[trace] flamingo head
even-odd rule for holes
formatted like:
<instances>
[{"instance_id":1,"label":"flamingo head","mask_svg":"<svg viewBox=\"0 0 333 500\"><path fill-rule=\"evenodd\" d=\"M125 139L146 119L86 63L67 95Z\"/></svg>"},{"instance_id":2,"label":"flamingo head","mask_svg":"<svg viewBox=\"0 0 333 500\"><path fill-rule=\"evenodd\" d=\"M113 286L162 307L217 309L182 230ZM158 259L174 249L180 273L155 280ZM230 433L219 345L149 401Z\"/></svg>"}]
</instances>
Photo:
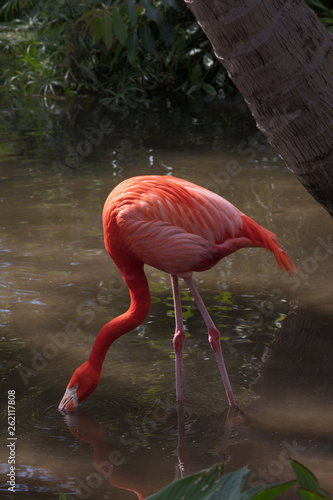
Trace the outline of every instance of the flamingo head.
<instances>
[{"instance_id":1,"label":"flamingo head","mask_svg":"<svg viewBox=\"0 0 333 500\"><path fill-rule=\"evenodd\" d=\"M58 409L61 411L72 411L77 408L79 403L88 397L95 389L99 383L100 373L96 369L92 367L91 363L87 361L77 368L72 377L67 387L64 395L59 405Z\"/></svg>"}]
</instances>

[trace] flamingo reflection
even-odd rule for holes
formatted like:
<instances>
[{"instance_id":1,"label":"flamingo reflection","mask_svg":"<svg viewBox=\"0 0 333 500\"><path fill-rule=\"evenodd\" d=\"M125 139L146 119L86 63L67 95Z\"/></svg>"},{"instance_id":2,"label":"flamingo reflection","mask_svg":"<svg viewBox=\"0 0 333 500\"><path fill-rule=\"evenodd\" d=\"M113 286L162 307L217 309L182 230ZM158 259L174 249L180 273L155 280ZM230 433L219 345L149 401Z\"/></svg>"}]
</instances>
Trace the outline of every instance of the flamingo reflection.
<instances>
[{"instance_id":1,"label":"flamingo reflection","mask_svg":"<svg viewBox=\"0 0 333 500\"><path fill-rule=\"evenodd\" d=\"M120 451L110 446L106 441L107 434L104 428L86 411L79 408L68 413L62 412L66 424L71 433L77 438L82 441L91 444L93 448L93 454L96 467L101 473L101 477L108 480L113 487L132 492L136 495L138 500L142 500L156 491L156 489L144 475L136 473L123 464L127 461ZM183 477L189 474L189 461L185 436L185 420L182 402L177 404L178 436L177 456L178 460L176 478ZM223 437L222 435L219 457L219 461L226 463L227 459L226 453L234 417L240 411L235 407L231 406L228 410L224 427Z\"/></svg>"}]
</instances>

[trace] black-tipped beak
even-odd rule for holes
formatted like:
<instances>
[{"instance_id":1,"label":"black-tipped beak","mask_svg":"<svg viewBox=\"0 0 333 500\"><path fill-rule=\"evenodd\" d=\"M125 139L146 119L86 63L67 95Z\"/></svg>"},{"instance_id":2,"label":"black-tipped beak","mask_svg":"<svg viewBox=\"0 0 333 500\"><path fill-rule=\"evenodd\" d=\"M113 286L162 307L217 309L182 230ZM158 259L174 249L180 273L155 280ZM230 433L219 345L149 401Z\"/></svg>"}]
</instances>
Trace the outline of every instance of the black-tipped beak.
<instances>
[{"instance_id":1,"label":"black-tipped beak","mask_svg":"<svg viewBox=\"0 0 333 500\"><path fill-rule=\"evenodd\" d=\"M77 388L77 386L73 386L72 388L67 388L65 393L58 407L59 410L67 412L68 411L72 411L76 408L78 407Z\"/></svg>"}]
</instances>

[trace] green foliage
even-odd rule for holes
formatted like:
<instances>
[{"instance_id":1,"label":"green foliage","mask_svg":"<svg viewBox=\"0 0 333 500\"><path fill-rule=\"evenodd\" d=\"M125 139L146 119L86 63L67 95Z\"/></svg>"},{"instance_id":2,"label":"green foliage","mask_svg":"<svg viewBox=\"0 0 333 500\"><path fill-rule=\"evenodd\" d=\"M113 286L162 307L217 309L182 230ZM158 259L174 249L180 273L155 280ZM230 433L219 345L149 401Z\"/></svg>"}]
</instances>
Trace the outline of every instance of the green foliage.
<instances>
[{"instance_id":1,"label":"green foliage","mask_svg":"<svg viewBox=\"0 0 333 500\"><path fill-rule=\"evenodd\" d=\"M91 1L47 0L40 2L33 0L8 0L0 10L0 17L3 21L0 30L0 62L4 65L3 82L6 90L15 91L21 94L45 94L89 95L98 93L106 104L130 99L133 95L139 101L151 90L170 90L190 94L201 92L208 100L223 92L225 71L214 57L210 43L181 0L121 0Z\"/></svg>"},{"instance_id":2,"label":"green foliage","mask_svg":"<svg viewBox=\"0 0 333 500\"><path fill-rule=\"evenodd\" d=\"M183 478L169 485L159 492L148 497L149 500L173 500L176 498L181 498L184 500L194 500L198 499L203 500L209 500L219 487L223 466L219 464L210 469L205 470ZM238 472L242 473L243 469Z\"/></svg>"},{"instance_id":3,"label":"green foliage","mask_svg":"<svg viewBox=\"0 0 333 500\"><path fill-rule=\"evenodd\" d=\"M210 43L186 6L183 0L60 0L6 0L0 8L0 58L1 80L4 90L24 95L39 94L46 96L53 95L98 95L105 104L124 102L128 105L146 98L151 91L165 90L190 95L202 94L206 100L210 100L233 88L228 82L225 71L215 57ZM333 32L333 11L330 7L330 0L307 0L308 5L314 10L327 29Z\"/></svg>"},{"instance_id":4,"label":"green foliage","mask_svg":"<svg viewBox=\"0 0 333 500\"><path fill-rule=\"evenodd\" d=\"M297 479L288 482L265 485L259 485L246 489L246 483L251 471L246 467L234 472L223 475L223 464L217 464L210 468L185 477L172 483L158 492L146 498L146 500L172 500L176 499L189 500L272 500L277 498L287 490L296 485L300 500L333 500L333 497L321 489L317 480L311 471L295 460L291 459L291 464ZM66 500L65 496L62 492L58 500Z\"/></svg>"},{"instance_id":5,"label":"green foliage","mask_svg":"<svg viewBox=\"0 0 333 500\"><path fill-rule=\"evenodd\" d=\"M246 489L246 482L251 472L245 467L237 471L223 475L223 466L218 464L211 468L186 477L172 483L162 490L151 496L146 500L172 500L176 498L181 498L185 500L272 500L279 497L283 493L298 483L297 489L300 500L317 500L322 499L329 500L333 500L333 497L320 489L318 482L314 475L305 467L294 460L290 460L297 480L287 482L268 485L259 485Z\"/></svg>"},{"instance_id":6,"label":"green foliage","mask_svg":"<svg viewBox=\"0 0 333 500\"><path fill-rule=\"evenodd\" d=\"M331 0L324 1L326 0L321 1L319 0L306 0L308 5L315 11L321 21L326 27L329 31L333 33L333 9L329 7L332 5Z\"/></svg>"},{"instance_id":7,"label":"green foliage","mask_svg":"<svg viewBox=\"0 0 333 500\"><path fill-rule=\"evenodd\" d=\"M159 492L147 498L147 500L172 500L176 498L181 498L185 500L270 500L277 497L296 483L296 481L271 485L258 485L243 492L247 479L251 472L245 467L237 471L222 475L223 467L220 463L214 466L214 467L181 479L169 485Z\"/></svg>"},{"instance_id":8,"label":"green foliage","mask_svg":"<svg viewBox=\"0 0 333 500\"><path fill-rule=\"evenodd\" d=\"M319 486L318 480L316 478L309 469L302 465L298 462L292 459L291 458L291 463L296 477L299 484L298 491L301 500L315 500L320 499L333 500L333 496L322 490Z\"/></svg>"}]
</instances>

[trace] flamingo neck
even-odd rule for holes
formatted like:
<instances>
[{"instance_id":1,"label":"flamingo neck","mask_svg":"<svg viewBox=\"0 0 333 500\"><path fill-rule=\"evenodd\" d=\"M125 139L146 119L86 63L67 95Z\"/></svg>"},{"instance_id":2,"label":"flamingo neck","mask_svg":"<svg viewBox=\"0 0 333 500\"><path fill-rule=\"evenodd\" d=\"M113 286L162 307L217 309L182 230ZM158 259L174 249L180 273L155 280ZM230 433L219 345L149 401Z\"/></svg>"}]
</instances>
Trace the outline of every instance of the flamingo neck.
<instances>
[{"instance_id":1,"label":"flamingo neck","mask_svg":"<svg viewBox=\"0 0 333 500\"><path fill-rule=\"evenodd\" d=\"M89 362L95 370L100 373L105 356L110 346L117 338L141 325L149 311L150 305L150 294L147 280L143 270L143 263L139 263L130 268L126 266L126 272L122 272L123 278L129 289L131 302L128 310L123 314L115 318L103 326L96 338L91 352L89 358Z\"/></svg>"}]
</instances>

